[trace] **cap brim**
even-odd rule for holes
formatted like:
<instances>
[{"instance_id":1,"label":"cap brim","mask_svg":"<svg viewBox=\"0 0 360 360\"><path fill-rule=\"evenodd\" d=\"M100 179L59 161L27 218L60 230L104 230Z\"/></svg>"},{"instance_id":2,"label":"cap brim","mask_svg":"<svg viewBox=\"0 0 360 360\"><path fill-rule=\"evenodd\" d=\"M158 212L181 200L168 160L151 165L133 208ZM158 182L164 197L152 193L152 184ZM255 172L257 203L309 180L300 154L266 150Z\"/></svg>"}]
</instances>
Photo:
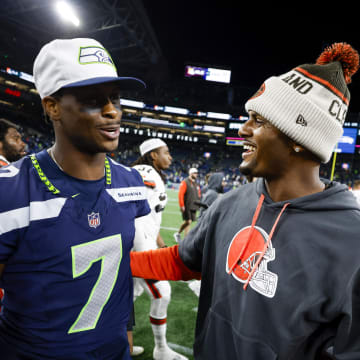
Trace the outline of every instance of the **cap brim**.
<instances>
[{"instance_id":1,"label":"cap brim","mask_svg":"<svg viewBox=\"0 0 360 360\"><path fill-rule=\"evenodd\" d=\"M76 82L63 86L63 88L68 88L85 86L96 85L104 83L118 83L120 90L143 90L146 88L146 84L142 80L132 77L98 77L84 80Z\"/></svg>"}]
</instances>

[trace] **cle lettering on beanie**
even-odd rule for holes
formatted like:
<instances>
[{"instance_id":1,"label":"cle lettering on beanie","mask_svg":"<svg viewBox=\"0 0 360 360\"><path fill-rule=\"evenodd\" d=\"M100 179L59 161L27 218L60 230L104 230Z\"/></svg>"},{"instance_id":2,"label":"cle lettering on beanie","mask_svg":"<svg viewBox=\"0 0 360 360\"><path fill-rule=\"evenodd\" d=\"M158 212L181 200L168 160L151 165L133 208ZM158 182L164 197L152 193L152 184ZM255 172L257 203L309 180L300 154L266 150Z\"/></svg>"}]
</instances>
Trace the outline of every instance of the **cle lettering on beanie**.
<instances>
[{"instance_id":1,"label":"cle lettering on beanie","mask_svg":"<svg viewBox=\"0 0 360 360\"><path fill-rule=\"evenodd\" d=\"M314 64L307 64L301 65L282 75L271 77L264 82L254 96L246 102L245 107L247 111L251 110L257 112L287 136L313 153L324 163L329 162L333 150L343 132L343 126L347 113L350 100L350 93L347 85L351 82L351 78L357 71L359 67L359 53L348 44L344 43L336 43L325 49Z\"/></svg>"}]
</instances>

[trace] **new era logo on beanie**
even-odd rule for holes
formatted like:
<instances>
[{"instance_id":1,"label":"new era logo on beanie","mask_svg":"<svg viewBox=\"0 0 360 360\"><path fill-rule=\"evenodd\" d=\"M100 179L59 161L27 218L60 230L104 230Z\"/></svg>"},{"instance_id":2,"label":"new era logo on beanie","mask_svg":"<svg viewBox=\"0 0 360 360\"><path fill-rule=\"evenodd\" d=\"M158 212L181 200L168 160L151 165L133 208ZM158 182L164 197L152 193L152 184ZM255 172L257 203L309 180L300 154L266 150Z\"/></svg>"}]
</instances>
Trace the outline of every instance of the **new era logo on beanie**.
<instances>
[{"instance_id":1,"label":"new era logo on beanie","mask_svg":"<svg viewBox=\"0 0 360 360\"><path fill-rule=\"evenodd\" d=\"M351 81L351 76L359 69L359 54L350 45L343 43L337 43L324 50L315 64L307 64L301 65L285 74L267 79L256 94L244 104L247 111L253 110L261 115L290 138L313 153L324 163L328 162L335 146L343 132L342 126L345 120L350 100L350 93L347 86Z\"/></svg>"},{"instance_id":2,"label":"new era logo on beanie","mask_svg":"<svg viewBox=\"0 0 360 360\"><path fill-rule=\"evenodd\" d=\"M296 120L296 124L302 125L303 126L307 126L307 123L304 117L300 114Z\"/></svg>"},{"instance_id":3,"label":"new era logo on beanie","mask_svg":"<svg viewBox=\"0 0 360 360\"><path fill-rule=\"evenodd\" d=\"M137 78L129 77L119 77L112 58L105 48L97 41L93 39L83 38L77 38L73 39L56 39L43 46L35 60L33 72L36 88L42 98L53 94L60 89L66 87L73 87L93 85L109 82L115 82L119 84L119 88L126 90L139 90L145 88L145 83Z\"/></svg>"}]
</instances>

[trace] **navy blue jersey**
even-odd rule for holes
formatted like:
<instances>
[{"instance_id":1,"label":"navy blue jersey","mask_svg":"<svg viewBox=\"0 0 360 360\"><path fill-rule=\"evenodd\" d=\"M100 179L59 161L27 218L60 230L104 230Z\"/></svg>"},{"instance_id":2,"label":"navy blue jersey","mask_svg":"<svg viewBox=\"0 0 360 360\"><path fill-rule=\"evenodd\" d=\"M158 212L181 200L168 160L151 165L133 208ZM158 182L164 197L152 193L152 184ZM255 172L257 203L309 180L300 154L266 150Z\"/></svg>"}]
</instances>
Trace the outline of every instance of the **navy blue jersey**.
<instances>
[{"instance_id":1,"label":"navy blue jersey","mask_svg":"<svg viewBox=\"0 0 360 360\"><path fill-rule=\"evenodd\" d=\"M4 307L0 319L0 337L27 353L47 356L62 357L68 354L88 352L123 335L132 305L132 280L128 253L133 246L135 218L148 214L150 210L146 200L143 180L137 171L119 164L107 158L105 162L106 176L99 181L86 181L73 178L60 170L45 150L35 155L28 156L9 166L0 169L0 263L6 264L0 283L0 287L5 289Z\"/></svg>"}]
</instances>

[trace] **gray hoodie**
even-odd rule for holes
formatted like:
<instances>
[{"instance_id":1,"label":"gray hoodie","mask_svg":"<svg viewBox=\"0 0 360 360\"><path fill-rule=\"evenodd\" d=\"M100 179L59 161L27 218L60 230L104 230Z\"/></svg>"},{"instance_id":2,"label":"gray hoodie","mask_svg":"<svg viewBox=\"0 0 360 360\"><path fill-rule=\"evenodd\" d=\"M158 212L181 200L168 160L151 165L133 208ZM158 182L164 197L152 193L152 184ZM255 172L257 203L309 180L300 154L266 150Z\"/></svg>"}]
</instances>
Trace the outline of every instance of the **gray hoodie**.
<instances>
[{"instance_id":1,"label":"gray hoodie","mask_svg":"<svg viewBox=\"0 0 360 360\"><path fill-rule=\"evenodd\" d=\"M207 206L208 207L216 200L219 194L223 192L223 188L222 184L224 176L225 175L221 172L217 172L217 173L212 174L209 178L207 189L201 200L201 202ZM202 207L200 209L199 219L201 217L206 210L206 208Z\"/></svg>"},{"instance_id":2,"label":"gray hoodie","mask_svg":"<svg viewBox=\"0 0 360 360\"><path fill-rule=\"evenodd\" d=\"M216 201L179 246L180 257L191 270L201 271L202 275L194 350L195 360L245 359L250 360L317 360L323 349L333 346L334 358L340 360L360 360L360 208L346 186L333 182L329 188L322 192L283 202L273 202L267 193L263 180L259 179L256 183L251 183L225 194Z\"/></svg>"}]
</instances>

